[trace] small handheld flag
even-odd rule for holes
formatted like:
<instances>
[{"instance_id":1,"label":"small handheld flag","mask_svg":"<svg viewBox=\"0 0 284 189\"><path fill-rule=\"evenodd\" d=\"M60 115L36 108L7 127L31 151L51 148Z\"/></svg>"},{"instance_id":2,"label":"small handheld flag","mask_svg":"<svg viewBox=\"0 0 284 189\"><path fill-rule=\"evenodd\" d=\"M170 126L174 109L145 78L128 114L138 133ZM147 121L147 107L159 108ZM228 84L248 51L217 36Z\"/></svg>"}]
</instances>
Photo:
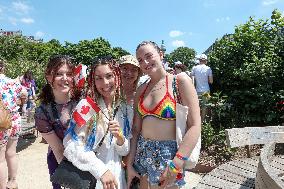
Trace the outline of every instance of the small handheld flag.
<instances>
[{"instance_id":1,"label":"small handheld flag","mask_svg":"<svg viewBox=\"0 0 284 189\"><path fill-rule=\"evenodd\" d=\"M73 114L73 118L76 123L79 127L82 127L94 114L99 112L100 111L100 107L88 96L86 98L81 100L76 107L74 112Z\"/></svg>"},{"instance_id":2,"label":"small handheld flag","mask_svg":"<svg viewBox=\"0 0 284 189\"><path fill-rule=\"evenodd\" d=\"M76 67L74 71L75 75L74 79L75 81L75 85L79 88L85 87L84 86L87 75L87 66L82 64L80 64L77 66Z\"/></svg>"}]
</instances>

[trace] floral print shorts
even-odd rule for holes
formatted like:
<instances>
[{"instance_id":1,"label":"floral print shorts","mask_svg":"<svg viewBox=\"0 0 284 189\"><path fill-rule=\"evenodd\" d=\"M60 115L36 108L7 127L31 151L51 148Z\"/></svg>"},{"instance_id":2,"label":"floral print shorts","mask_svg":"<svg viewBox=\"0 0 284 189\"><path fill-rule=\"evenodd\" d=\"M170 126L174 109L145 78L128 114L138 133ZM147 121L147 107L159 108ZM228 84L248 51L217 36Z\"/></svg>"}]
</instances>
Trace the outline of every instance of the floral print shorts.
<instances>
[{"instance_id":1,"label":"floral print shorts","mask_svg":"<svg viewBox=\"0 0 284 189\"><path fill-rule=\"evenodd\" d=\"M1 147L5 146L8 142L9 139L18 139L20 133L21 125L21 117L19 113L14 113L12 117L12 127L9 129L4 131L0 131L0 147Z\"/></svg>"},{"instance_id":2,"label":"floral print shorts","mask_svg":"<svg viewBox=\"0 0 284 189\"><path fill-rule=\"evenodd\" d=\"M159 180L161 175L167 166L169 161L173 159L174 158L177 151L177 144L175 140L159 141L145 139L144 137L140 135L139 140L138 138L137 150L134 162L134 167L137 172L142 176L147 175L150 185L158 185L160 181ZM183 178L181 182L184 182Z\"/></svg>"}]
</instances>

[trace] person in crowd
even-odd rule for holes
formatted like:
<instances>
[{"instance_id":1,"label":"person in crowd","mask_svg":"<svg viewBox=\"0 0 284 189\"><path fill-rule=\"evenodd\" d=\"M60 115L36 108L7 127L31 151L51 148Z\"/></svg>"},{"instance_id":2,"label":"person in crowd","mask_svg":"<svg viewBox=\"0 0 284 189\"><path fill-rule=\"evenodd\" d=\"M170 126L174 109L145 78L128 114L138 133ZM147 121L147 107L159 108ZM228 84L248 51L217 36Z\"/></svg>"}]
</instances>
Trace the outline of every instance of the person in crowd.
<instances>
[{"instance_id":1,"label":"person in crowd","mask_svg":"<svg viewBox=\"0 0 284 189\"><path fill-rule=\"evenodd\" d=\"M140 68L139 69L139 64L135 56L129 55L125 55L120 58L118 62L121 74L122 86L122 96L123 102L121 102L125 104L121 107L125 109L122 110L124 115L127 119L124 120L124 123L129 129L132 125L133 118L134 112L133 108L134 102L134 98L137 88L139 79L142 74ZM123 159L123 165L126 165L127 160L127 156L126 155ZM130 139L132 135L130 130L129 136L128 138Z\"/></svg>"},{"instance_id":2,"label":"person in crowd","mask_svg":"<svg viewBox=\"0 0 284 189\"><path fill-rule=\"evenodd\" d=\"M175 74L178 74L182 72L186 72L187 71L187 67L179 61L177 62L175 62L175 64L174 68Z\"/></svg>"},{"instance_id":3,"label":"person in crowd","mask_svg":"<svg viewBox=\"0 0 284 189\"><path fill-rule=\"evenodd\" d=\"M110 57L103 57L93 60L88 77L88 85L86 93L89 97L93 99L96 103L100 110L85 124L80 127L77 122L74 127L69 128L74 128L64 139L64 144L65 148L64 155L75 166L83 171L88 171L97 179L96 189L126 189L125 173L122 167L122 156L126 156L129 151L129 134L131 131L130 124L126 125L127 114L130 113L131 109L129 109L125 112L126 107L122 107L126 104L121 102L121 77L115 60ZM124 91L126 95L126 100L131 104L131 89ZM128 79L132 81L135 78Z\"/></svg>"},{"instance_id":4,"label":"person in crowd","mask_svg":"<svg viewBox=\"0 0 284 189\"><path fill-rule=\"evenodd\" d=\"M22 106L22 114L23 116L27 116L27 121L29 124L31 117L31 112L33 108L35 108L36 90L36 84L31 71L29 69L28 72L27 70L21 79L21 83L22 85L26 90L28 95L26 100Z\"/></svg>"},{"instance_id":5,"label":"person in crowd","mask_svg":"<svg viewBox=\"0 0 284 189\"><path fill-rule=\"evenodd\" d=\"M11 115L12 125L10 129L0 130L0 189L5 189L9 188L10 189L18 187L16 179L17 175L18 163L16 152L16 148L21 126L21 119L20 115L18 111L19 107L17 104L17 99L19 98L18 94L20 94L22 88L20 82L16 80L11 79L4 75L5 67L5 61L0 60L0 91L1 99L3 103L8 109ZM6 167L5 169L6 163L8 168L8 183L7 180L7 175L5 171Z\"/></svg>"},{"instance_id":6,"label":"person in crowd","mask_svg":"<svg viewBox=\"0 0 284 189\"><path fill-rule=\"evenodd\" d=\"M169 65L166 69L166 73L167 72L171 74L174 74L175 70L171 67Z\"/></svg>"},{"instance_id":7,"label":"person in crowd","mask_svg":"<svg viewBox=\"0 0 284 189\"><path fill-rule=\"evenodd\" d=\"M150 77L150 80L139 87L136 93L134 105L135 112L134 117L129 157L127 162L128 180L128 187L129 189L132 181L135 177L140 178L140 188L145 189L149 187L152 189L158 189L167 187L172 189L177 188L185 184L183 179L184 175L184 161L188 158L197 142L201 131L201 125L198 100L195 89L191 81L190 77L184 74L174 75L167 73L162 64L163 56L161 50L156 43L149 41L144 41L138 45L136 52L136 56L142 72ZM174 94L174 90L178 91L181 103L189 108L187 120L187 131L181 144L177 148L176 135L176 124L175 120L177 115L176 108L177 99Z\"/></svg>"},{"instance_id":8,"label":"person in crowd","mask_svg":"<svg viewBox=\"0 0 284 189\"><path fill-rule=\"evenodd\" d=\"M74 77L73 71L75 66L70 57L63 55L57 55L52 57L51 57L45 70L45 77L47 82L40 93L39 98L41 102L40 106L36 108L35 115L35 125L37 129L48 144L49 144L47 156L47 162L50 176L52 175L60 162L63 158L63 154L64 148L63 143L64 133L68 127L71 116L74 109L80 97L80 93L76 89L74 86ZM53 183L53 189L60 189L61 187L57 184Z\"/></svg>"},{"instance_id":9,"label":"person in crowd","mask_svg":"<svg viewBox=\"0 0 284 189\"><path fill-rule=\"evenodd\" d=\"M200 100L201 98L201 118L204 122L207 112L206 104L210 95L210 88L209 84L212 84L213 82L213 76L212 71L210 67L206 65L207 63L207 57L205 54L201 54L199 58L198 57L199 62L200 63L192 68L191 76L194 81L195 81L196 90L199 97Z\"/></svg>"},{"instance_id":10,"label":"person in crowd","mask_svg":"<svg viewBox=\"0 0 284 189\"><path fill-rule=\"evenodd\" d=\"M131 105L133 107L135 93L137 89L139 78L140 80L141 72L139 66L139 64L136 58L137 57L135 57L131 55L124 55L126 56L122 56L119 60L119 66L121 74L122 85L122 89L124 97L126 100L127 104Z\"/></svg>"}]
</instances>

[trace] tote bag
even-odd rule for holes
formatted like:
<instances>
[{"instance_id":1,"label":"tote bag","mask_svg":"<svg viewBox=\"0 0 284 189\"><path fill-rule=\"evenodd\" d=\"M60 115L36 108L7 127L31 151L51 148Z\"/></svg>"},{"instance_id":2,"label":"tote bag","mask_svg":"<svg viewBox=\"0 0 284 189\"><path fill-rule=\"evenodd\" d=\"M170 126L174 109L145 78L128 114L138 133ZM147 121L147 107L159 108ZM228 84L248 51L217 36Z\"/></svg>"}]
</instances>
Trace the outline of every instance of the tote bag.
<instances>
[{"instance_id":1,"label":"tote bag","mask_svg":"<svg viewBox=\"0 0 284 189\"><path fill-rule=\"evenodd\" d=\"M173 80L173 86L174 92L173 90L174 95L176 98L176 140L178 147L182 141L186 132L187 132L187 121L188 111L188 107L181 104L180 101L181 101L180 98L178 90L177 76L175 76ZM200 153L201 145L201 133L198 138L198 140L192 152L189 157L189 161L185 161L185 169L191 169L195 167L198 161Z\"/></svg>"},{"instance_id":2,"label":"tote bag","mask_svg":"<svg viewBox=\"0 0 284 189\"><path fill-rule=\"evenodd\" d=\"M178 103L176 103L176 140L179 147L180 142L181 143L184 136L187 131L187 121L188 107L186 106L184 106ZM198 141L195 146L192 152L189 157L189 161L185 161L185 169L191 169L195 167L198 161L200 153L201 145L201 135L199 135Z\"/></svg>"}]
</instances>

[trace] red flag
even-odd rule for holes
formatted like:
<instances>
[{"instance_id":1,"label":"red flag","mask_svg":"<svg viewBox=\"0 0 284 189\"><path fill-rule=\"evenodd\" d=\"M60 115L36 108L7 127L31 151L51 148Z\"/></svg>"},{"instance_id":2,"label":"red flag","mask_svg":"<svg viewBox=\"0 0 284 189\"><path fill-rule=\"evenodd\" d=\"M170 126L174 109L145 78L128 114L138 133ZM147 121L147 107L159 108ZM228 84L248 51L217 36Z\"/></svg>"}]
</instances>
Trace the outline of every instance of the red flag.
<instances>
[{"instance_id":1,"label":"red flag","mask_svg":"<svg viewBox=\"0 0 284 189\"><path fill-rule=\"evenodd\" d=\"M84 87L84 85L87 75L87 66L82 64L80 64L77 66L76 67L74 71L75 75L74 79L75 81L75 85L80 88Z\"/></svg>"},{"instance_id":2,"label":"red flag","mask_svg":"<svg viewBox=\"0 0 284 189\"><path fill-rule=\"evenodd\" d=\"M78 126L80 127L84 125L94 114L99 112L100 111L100 107L88 96L86 98L81 100L76 107L74 112L73 114L73 118Z\"/></svg>"}]
</instances>

